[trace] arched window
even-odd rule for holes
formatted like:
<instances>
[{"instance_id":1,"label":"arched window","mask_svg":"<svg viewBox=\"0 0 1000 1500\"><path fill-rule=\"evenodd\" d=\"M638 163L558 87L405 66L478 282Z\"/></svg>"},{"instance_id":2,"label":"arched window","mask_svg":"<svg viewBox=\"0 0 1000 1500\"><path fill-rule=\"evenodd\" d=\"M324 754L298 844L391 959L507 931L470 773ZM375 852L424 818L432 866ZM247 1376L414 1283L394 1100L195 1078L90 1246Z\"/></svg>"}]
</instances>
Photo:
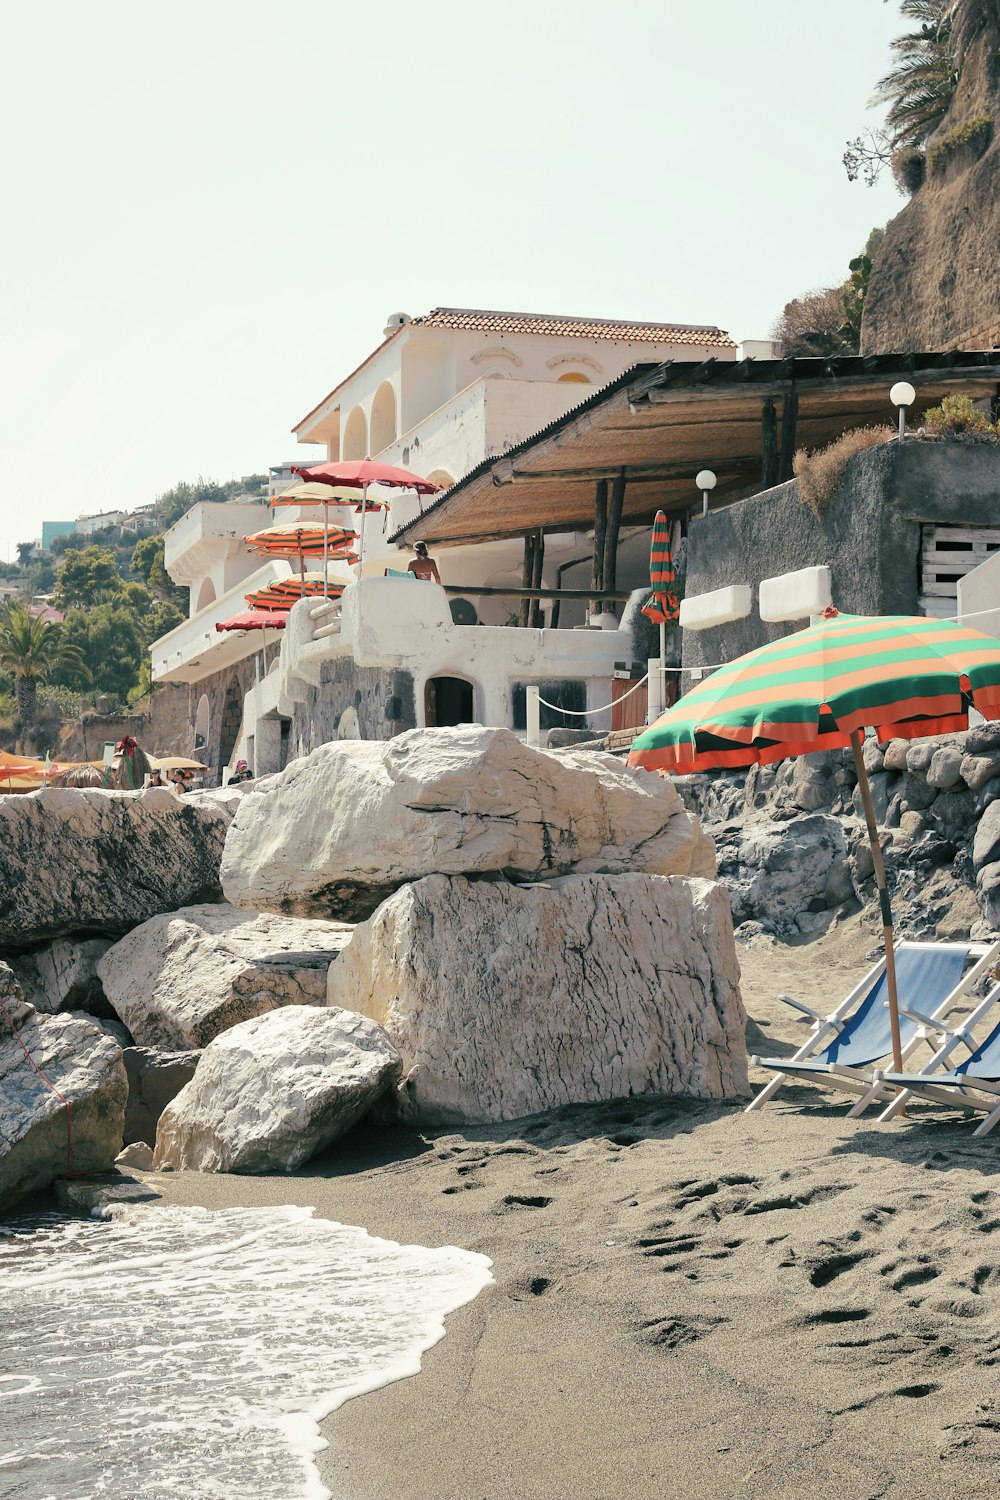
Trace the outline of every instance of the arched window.
<instances>
[{"instance_id":1,"label":"arched window","mask_svg":"<svg viewBox=\"0 0 1000 1500\"><path fill-rule=\"evenodd\" d=\"M574 371L567 371L557 377L558 383L591 383L588 376L582 373Z\"/></svg>"},{"instance_id":2,"label":"arched window","mask_svg":"<svg viewBox=\"0 0 1000 1500\"><path fill-rule=\"evenodd\" d=\"M206 745L209 737L210 723L210 706L208 696L203 694L198 703L195 720L194 735L194 750L198 751Z\"/></svg>"},{"instance_id":3,"label":"arched window","mask_svg":"<svg viewBox=\"0 0 1000 1500\"><path fill-rule=\"evenodd\" d=\"M431 482L438 485L443 489L448 489L452 487L456 481L452 475L447 471L440 468L435 468L425 477Z\"/></svg>"},{"instance_id":4,"label":"arched window","mask_svg":"<svg viewBox=\"0 0 1000 1500\"><path fill-rule=\"evenodd\" d=\"M368 455L367 425L364 412L360 407L355 407L348 416L343 435L342 456L344 461L363 459Z\"/></svg>"},{"instance_id":5,"label":"arched window","mask_svg":"<svg viewBox=\"0 0 1000 1500\"><path fill-rule=\"evenodd\" d=\"M394 390L390 382L383 382L376 392L371 409L370 430L370 453L373 457L394 442L397 435L396 426L396 403Z\"/></svg>"}]
</instances>

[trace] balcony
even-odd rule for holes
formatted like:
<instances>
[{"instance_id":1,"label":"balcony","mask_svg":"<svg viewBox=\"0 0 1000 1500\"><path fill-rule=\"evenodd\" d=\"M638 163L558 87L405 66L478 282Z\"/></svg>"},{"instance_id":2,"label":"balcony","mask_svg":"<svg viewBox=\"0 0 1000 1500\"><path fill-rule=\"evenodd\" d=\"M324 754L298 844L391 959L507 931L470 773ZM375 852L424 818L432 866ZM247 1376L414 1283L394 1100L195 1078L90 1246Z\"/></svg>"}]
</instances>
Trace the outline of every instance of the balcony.
<instances>
[{"instance_id":1,"label":"balcony","mask_svg":"<svg viewBox=\"0 0 1000 1500\"><path fill-rule=\"evenodd\" d=\"M165 535L165 567L176 583L189 586L197 582L221 561L245 557L247 552L242 539L247 534L264 528L269 524L270 513L266 505L249 502L202 502L191 508Z\"/></svg>"},{"instance_id":2,"label":"balcony","mask_svg":"<svg viewBox=\"0 0 1000 1500\"><path fill-rule=\"evenodd\" d=\"M269 560L249 576L170 632L153 643L151 649L153 682L188 682L197 681L251 655L262 647L261 631L217 633L216 625L247 609L245 595L291 573L290 565L282 560ZM280 641L280 631L268 632L268 646Z\"/></svg>"}]
</instances>

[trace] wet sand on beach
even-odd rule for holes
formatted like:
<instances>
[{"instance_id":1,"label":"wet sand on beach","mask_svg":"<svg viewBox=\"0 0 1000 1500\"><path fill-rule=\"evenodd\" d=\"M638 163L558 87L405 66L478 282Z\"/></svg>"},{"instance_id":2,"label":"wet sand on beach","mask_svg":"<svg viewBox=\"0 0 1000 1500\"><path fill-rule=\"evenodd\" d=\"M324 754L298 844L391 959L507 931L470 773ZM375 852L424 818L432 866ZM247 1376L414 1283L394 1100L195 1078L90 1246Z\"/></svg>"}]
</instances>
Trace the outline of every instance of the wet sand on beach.
<instances>
[{"instance_id":1,"label":"wet sand on beach","mask_svg":"<svg viewBox=\"0 0 1000 1500\"><path fill-rule=\"evenodd\" d=\"M351 1402L325 1422L320 1471L336 1500L672 1500L676 1496L758 1500L906 1500L989 1495L1000 1484L1000 1408L994 1365L1000 1363L1000 1135L972 1141L972 1126L954 1114L915 1107L906 1122L849 1121L841 1098L803 1086L787 1089L761 1112L666 1097L570 1108L508 1125L422 1133L363 1129L291 1178L168 1174L155 1179L166 1201L212 1205L313 1204L317 1213L405 1243L460 1245L491 1257L496 1283L448 1319L445 1338L425 1356L421 1374ZM740 950L750 1052L788 1052L805 1031L773 997L782 990L826 1009L862 975L879 934L860 918L798 949L764 943Z\"/></svg>"}]
</instances>

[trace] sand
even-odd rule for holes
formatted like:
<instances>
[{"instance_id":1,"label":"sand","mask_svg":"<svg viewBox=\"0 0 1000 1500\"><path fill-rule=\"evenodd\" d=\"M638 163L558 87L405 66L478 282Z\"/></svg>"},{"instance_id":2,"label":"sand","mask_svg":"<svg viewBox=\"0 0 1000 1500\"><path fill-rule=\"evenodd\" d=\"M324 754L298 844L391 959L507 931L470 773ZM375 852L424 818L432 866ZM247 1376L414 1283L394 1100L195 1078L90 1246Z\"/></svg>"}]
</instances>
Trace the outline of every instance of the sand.
<instances>
[{"instance_id":1,"label":"sand","mask_svg":"<svg viewBox=\"0 0 1000 1500\"><path fill-rule=\"evenodd\" d=\"M847 1121L845 1100L803 1085L786 1090L759 1114L669 1097L569 1109L504 1126L418 1134L364 1129L296 1176L277 1179L177 1174L156 1179L168 1201L217 1205L294 1202L404 1243L460 1245L492 1257L496 1283L448 1319L446 1336L425 1358L421 1374L349 1403L325 1423L321 1471L337 1500L655 1500L676 1497L859 1500L989 1496L1000 1482L1000 1407L994 1366L1000 1361L1000 1135L974 1142L970 1123L952 1112L916 1107L904 1122ZM763 943L741 951L751 1052L789 1052L804 1031L772 997L781 990L826 1006L860 977L879 934L863 917L797 949Z\"/></svg>"}]
</instances>

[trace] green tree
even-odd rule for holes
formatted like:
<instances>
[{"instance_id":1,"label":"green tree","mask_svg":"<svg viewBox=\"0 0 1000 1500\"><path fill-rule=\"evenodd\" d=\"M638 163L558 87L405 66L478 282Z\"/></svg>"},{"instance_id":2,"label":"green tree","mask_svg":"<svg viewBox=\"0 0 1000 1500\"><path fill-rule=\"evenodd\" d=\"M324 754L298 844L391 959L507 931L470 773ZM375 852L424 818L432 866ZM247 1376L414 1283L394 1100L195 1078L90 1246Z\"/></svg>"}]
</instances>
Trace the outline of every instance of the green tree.
<instances>
[{"instance_id":1,"label":"green tree","mask_svg":"<svg viewBox=\"0 0 1000 1500\"><path fill-rule=\"evenodd\" d=\"M88 609L75 608L67 614L62 628L67 642L77 651L86 668L93 691L107 695L122 704L138 682L143 654L142 633L133 611L121 603L102 603ZM60 670L54 678L57 683L66 681Z\"/></svg>"},{"instance_id":2,"label":"green tree","mask_svg":"<svg viewBox=\"0 0 1000 1500\"><path fill-rule=\"evenodd\" d=\"M34 551L34 542L22 542L17 544L16 548L19 565L23 568L27 567L30 561Z\"/></svg>"},{"instance_id":3,"label":"green tree","mask_svg":"<svg viewBox=\"0 0 1000 1500\"><path fill-rule=\"evenodd\" d=\"M145 583L151 594L162 601L182 606L187 600L188 591L174 583L165 569L164 555L165 541L162 533L141 539L134 548L131 560L131 570Z\"/></svg>"},{"instance_id":4,"label":"green tree","mask_svg":"<svg viewBox=\"0 0 1000 1500\"><path fill-rule=\"evenodd\" d=\"M842 330L845 340L856 354L860 349L862 317L872 269L884 238L884 229L876 227L872 230L861 255L852 259L849 264L850 275L842 290L842 303L844 318Z\"/></svg>"},{"instance_id":5,"label":"green tree","mask_svg":"<svg viewBox=\"0 0 1000 1500\"><path fill-rule=\"evenodd\" d=\"M67 551L56 575L57 604L63 609L75 606L91 606L98 602L98 596L121 595L123 583L114 551L96 546L89 546L81 550L71 549Z\"/></svg>"},{"instance_id":6,"label":"green tree","mask_svg":"<svg viewBox=\"0 0 1000 1500\"><path fill-rule=\"evenodd\" d=\"M15 682L18 716L23 726L30 727L36 718L38 689L40 685L57 679L70 687L81 680L84 665L82 655L61 627L31 614L23 605L14 605L8 602L0 611L0 667L12 674Z\"/></svg>"},{"instance_id":7,"label":"green tree","mask_svg":"<svg viewBox=\"0 0 1000 1500\"><path fill-rule=\"evenodd\" d=\"M892 41L893 67L877 82L871 103L887 106L886 125L896 147L921 145L941 122L954 96L958 79L952 42L952 24L953 0L901 0L901 14L916 26Z\"/></svg>"}]
</instances>

